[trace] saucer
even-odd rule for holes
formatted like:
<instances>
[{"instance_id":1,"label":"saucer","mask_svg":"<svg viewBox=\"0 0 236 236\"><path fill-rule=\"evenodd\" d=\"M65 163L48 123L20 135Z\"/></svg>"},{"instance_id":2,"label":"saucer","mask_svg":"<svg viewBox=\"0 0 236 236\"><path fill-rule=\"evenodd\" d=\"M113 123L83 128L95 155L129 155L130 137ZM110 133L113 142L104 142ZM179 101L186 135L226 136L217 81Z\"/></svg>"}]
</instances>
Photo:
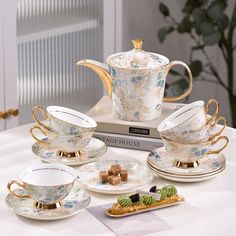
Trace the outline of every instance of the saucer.
<instances>
[{"instance_id":1,"label":"saucer","mask_svg":"<svg viewBox=\"0 0 236 236\"><path fill-rule=\"evenodd\" d=\"M182 168L176 167L174 163L174 159L169 157L164 147L162 147L154 150L148 154L147 161L149 164L157 170L168 174L173 174L176 176L200 176L205 174L212 173L225 167L226 157L222 154L214 154L208 155L205 157L199 160L199 164L197 167L191 168Z\"/></svg>"},{"instance_id":2,"label":"saucer","mask_svg":"<svg viewBox=\"0 0 236 236\"><path fill-rule=\"evenodd\" d=\"M208 180L219 175L219 174L225 170L226 166L225 166L220 169L215 171L216 172L210 172L212 173L198 176L181 176L177 175L169 174L159 171L151 166L151 165L147 163L148 167L152 170L152 172L155 176L162 177L160 178L171 180L177 182L199 182L203 181Z\"/></svg>"},{"instance_id":3,"label":"saucer","mask_svg":"<svg viewBox=\"0 0 236 236\"><path fill-rule=\"evenodd\" d=\"M71 216L76 214L77 213L82 209L89 205L91 198L90 200L90 195L84 190L77 186L74 186L71 192L62 202L62 206L59 208L55 209L45 210L39 209L34 206L34 202L32 199L26 198L18 198L13 195L14 194L9 193L6 198L6 203L16 214L27 218L41 220L54 220L63 219ZM24 194L25 190L21 189L17 189L19 190L14 190L16 191L20 194Z\"/></svg>"},{"instance_id":4,"label":"saucer","mask_svg":"<svg viewBox=\"0 0 236 236\"><path fill-rule=\"evenodd\" d=\"M225 166L224 166L221 168L213 172L207 173L200 175L194 175L190 176L184 175L177 175L169 173L163 172L157 169L151 165L147 162L147 165L151 170L161 174L164 175L172 177L178 177L184 179L195 179L199 178L206 177L210 176L222 171L227 167Z\"/></svg>"},{"instance_id":5,"label":"saucer","mask_svg":"<svg viewBox=\"0 0 236 236\"><path fill-rule=\"evenodd\" d=\"M133 192L138 188L142 187L152 182L153 178L153 174L151 172L148 167L145 166L139 162L134 162L122 160L102 160L95 163L90 163L82 166L77 169L78 170L79 180L78 180L81 184L83 188L96 192L110 194L123 194ZM117 185L112 185L108 183L101 183L99 180L99 172L103 170L107 170L113 164L120 164L122 168L128 171L128 182L122 182Z\"/></svg>"},{"instance_id":6,"label":"saucer","mask_svg":"<svg viewBox=\"0 0 236 236\"><path fill-rule=\"evenodd\" d=\"M41 161L50 163L54 163L63 164L71 166L76 165L80 165L95 161L102 155L107 151L107 147L104 142L98 139L94 138L92 138L88 145L84 148L81 151L81 155L77 157L65 157L59 156L57 152L58 150L54 146L49 144L49 145L37 142L33 144L32 149L33 152Z\"/></svg>"}]
</instances>

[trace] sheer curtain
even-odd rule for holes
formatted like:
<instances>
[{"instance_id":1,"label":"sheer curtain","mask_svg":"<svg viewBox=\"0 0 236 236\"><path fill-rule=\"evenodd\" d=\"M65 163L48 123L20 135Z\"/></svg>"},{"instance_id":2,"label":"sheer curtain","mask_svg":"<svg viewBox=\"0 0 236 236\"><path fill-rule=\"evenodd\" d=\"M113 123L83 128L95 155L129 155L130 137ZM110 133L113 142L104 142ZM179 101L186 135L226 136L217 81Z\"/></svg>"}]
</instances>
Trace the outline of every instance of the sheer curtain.
<instances>
[{"instance_id":1,"label":"sheer curtain","mask_svg":"<svg viewBox=\"0 0 236 236\"><path fill-rule=\"evenodd\" d=\"M21 113L19 124L24 124L31 121L31 110L36 105L40 105L44 107L48 105L58 105L65 106L85 112L99 100L103 93L102 84L91 71L76 66L76 62L81 59L88 58L103 61L103 1L99 0L19 0L17 10L17 39L18 61L18 106Z\"/></svg>"}]
</instances>

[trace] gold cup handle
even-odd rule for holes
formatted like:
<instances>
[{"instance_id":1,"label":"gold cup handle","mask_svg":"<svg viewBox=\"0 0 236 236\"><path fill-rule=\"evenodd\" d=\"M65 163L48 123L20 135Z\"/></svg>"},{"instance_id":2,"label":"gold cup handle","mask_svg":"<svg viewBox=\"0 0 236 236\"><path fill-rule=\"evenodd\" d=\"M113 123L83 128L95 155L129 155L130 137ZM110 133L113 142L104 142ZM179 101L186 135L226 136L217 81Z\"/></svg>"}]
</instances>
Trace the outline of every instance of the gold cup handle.
<instances>
[{"instance_id":1,"label":"gold cup handle","mask_svg":"<svg viewBox=\"0 0 236 236\"><path fill-rule=\"evenodd\" d=\"M221 129L215 133L211 135L210 136L208 140L211 140L222 133L227 126L227 121L224 117L220 116L222 117L218 117L210 126L211 128L215 127L215 125L219 123L221 121L223 121L223 125Z\"/></svg>"},{"instance_id":2,"label":"gold cup handle","mask_svg":"<svg viewBox=\"0 0 236 236\"><path fill-rule=\"evenodd\" d=\"M32 112L32 116L35 122L45 128L49 130L50 128L41 122L36 115L38 111L47 121L49 118L47 114L42 107L38 106L37 106L33 108Z\"/></svg>"},{"instance_id":3,"label":"gold cup handle","mask_svg":"<svg viewBox=\"0 0 236 236\"><path fill-rule=\"evenodd\" d=\"M210 105L213 104L215 104L215 111L207 121L207 125L208 124L212 122L214 122L215 119L219 112L219 102L215 99L210 99L207 103L207 104L205 108L206 115L208 113Z\"/></svg>"},{"instance_id":4,"label":"gold cup handle","mask_svg":"<svg viewBox=\"0 0 236 236\"><path fill-rule=\"evenodd\" d=\"M30 131L31 135L37 142L45 144L50 144L50 143L49 141L45 141L40 139L34 134L34 130L38 129L41 133L47 137L48 136L47 132L43 130L44 129L39 126L36 126L36 125L32 127L31 126Z\"/></svg>"},{"instance_id":5,"label":"gold cup handle","mask_svg":"<svg viewBox=\"0 0 236 236\"><path fill-rule=\"evenodd\" d=\"M208 151L208 154L217 154L221 152L222 150L226 148L229 142L229 139L225 136L221 136L219 137L215 140L212 142L212 145L216 144L217 142L221 140L225 140L225 145L224 143L223 147L220 148L216 150L212 150Z\"/></svg>"},{"instance_id":6,"label":"gold cup handle","mask_svg":"<svg viewBox=\"0 0 236 236\"><path fill-rule=\"evenodd\" d=\"M11 187L14 183L15 184L22 188L23 190L25 187L25 185L15 180L12 180L8 182L7 187L10 193L19 198L31 198L30 195L22 195L15 193L17 192L12 191Z\"/></svg>"},{"instance_id":7,"label":"gold cup handle","mask_svg":"<svg viewBox=\"0 0 236 236\"><path fill-rule=\"evenodd\" d=\"M189 86L187 90L185 90L183 94L173 97L165 97L161 100L165 102L170 102L177 101L184 98L189 95L192 90L192 80L193 80L191 71L188 66L184 62L180 61L173 61L171 62L170 62L168 66L169 66L168 71L174 66L176 65L180 65L184 67L187 71L189 76Z\"/></svg>"}]
</instances>

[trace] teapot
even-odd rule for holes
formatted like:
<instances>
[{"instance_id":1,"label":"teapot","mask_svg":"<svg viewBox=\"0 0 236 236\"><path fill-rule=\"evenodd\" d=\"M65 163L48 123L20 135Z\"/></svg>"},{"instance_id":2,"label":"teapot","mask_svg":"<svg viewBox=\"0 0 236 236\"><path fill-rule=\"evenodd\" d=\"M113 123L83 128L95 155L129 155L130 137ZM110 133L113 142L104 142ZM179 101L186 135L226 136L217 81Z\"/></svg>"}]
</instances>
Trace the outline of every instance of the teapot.
<instances>
[{"instance_id":1,"label":"teapot","mask_svg":"<svg viewBox=\"0 0 236 236\"><path fill-rule=\"evenodd\" d=\"M159 54L147 52L142 49L143 40L139 39L132 40L134 48L127 52L123 52L110 55L107 59L107 65L100 62L88 59L77 62L77 65L87 67L95 71L102 81L105 88L108 94L112 99L112 111L114 115L120 119L130 121L146 121L154 119L161 115L161 105L162 101L169 102L177 101L189 95L192 89L192 74L188 66L183 61L175 61L169 62L168 58ZM184 92L183 94L173 97L164 97L164 93L166 77L170 69L176 65L181 65L187 70L189 78L188 88Z\"/></svg>"}]
</instances>

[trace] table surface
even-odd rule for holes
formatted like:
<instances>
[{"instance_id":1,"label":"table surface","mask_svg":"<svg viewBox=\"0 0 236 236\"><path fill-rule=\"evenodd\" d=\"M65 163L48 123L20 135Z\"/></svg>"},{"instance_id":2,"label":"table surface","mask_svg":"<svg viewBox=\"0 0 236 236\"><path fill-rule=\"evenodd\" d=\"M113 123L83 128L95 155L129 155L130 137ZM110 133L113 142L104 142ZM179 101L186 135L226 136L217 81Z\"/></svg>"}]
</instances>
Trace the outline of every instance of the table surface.
<instances>
[{"instance_id":1,"label":"table surface","mask_svg":"<svg viewBox=\"0 0 236 236\"><path fill-rule=\"evenodd\" d=\"M223 153L227 156L227 166L224 172L215 178L210 180L196 183L178 183L155 177L154 181L149 186L155 185L162 186L166 184L174 183L177 188L179 193L185 197L186 203L178 206L162 209L153 212L171 226L171 229L152 234L161 236L172 235L178 236L189 235L215 235L236 235L236 225L234 227L236 210L236 130L228 127L224 132L230 139L229 145ZM9 180L17 178L17 175L25 168L41 162L34 155L31 150L32 145L34 141L29 134L29 124L5 131L0 133L0 165L1 169L0 188L0 225L1 235L12 235L16 236L19 233L24 236L31 235L58 235L75 236L82 235L115 235L109 229L85 210L82 210L74 216L63 220L53 221L39 221L27 219L21 216L17 216L9 209L5 203L5 199L8 192L6 185ZM103 156L116 155L136 158L145 163L148 152L133 150L114 148L109 147L107 153ZM91 196L91 200L90 207L115 201L117 196L90 192Z\"/></svg>"}]
</instances>

